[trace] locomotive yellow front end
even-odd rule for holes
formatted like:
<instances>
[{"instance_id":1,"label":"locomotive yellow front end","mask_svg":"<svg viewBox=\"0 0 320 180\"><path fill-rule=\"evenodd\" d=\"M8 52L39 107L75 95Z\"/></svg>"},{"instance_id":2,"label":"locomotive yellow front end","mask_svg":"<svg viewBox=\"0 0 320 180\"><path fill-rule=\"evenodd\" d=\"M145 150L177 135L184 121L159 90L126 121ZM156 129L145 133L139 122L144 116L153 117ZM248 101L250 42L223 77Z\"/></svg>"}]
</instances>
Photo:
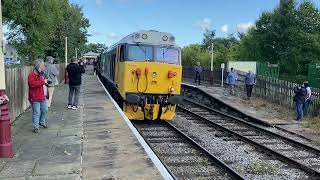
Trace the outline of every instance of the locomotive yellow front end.
<instances>
[{"instance_id":1,"label":"locomotive yellow front end","mask_svg":"<svg viewBox=\"0 0 320 180\"><path fill-rule=\"evenodd\" d=\"M180 94L182 70L182 65L153 62L127 62L119 69L121 74L123 74L123 82L119 82L119 88L122 97L125 97L123 109L128 118L134 120L145 120L143 119L154 120L158 119L165 120L172 120L175 115L176 104L178 104L180 100Z\"/></svg>"},{"instance_id":2,"label":"locomotive yellow front end","mask_svg":"<svg viewBox=\"0 0 320 180\"><path fill-rule=\"evenodd\" d=\"M181 57L181 49L176 45L174 36L169 33L165 33L156 31L139 31L125 38L126 43L118 46L118 51L120 55L119 61L116 65L115 76L118 91L123 99L123 110L129 119L134 120L154 120L158 119L165 120L170 120L174 119L176 106L180 100L180 91L182 74Z\"/></svg>"}]
</instances>

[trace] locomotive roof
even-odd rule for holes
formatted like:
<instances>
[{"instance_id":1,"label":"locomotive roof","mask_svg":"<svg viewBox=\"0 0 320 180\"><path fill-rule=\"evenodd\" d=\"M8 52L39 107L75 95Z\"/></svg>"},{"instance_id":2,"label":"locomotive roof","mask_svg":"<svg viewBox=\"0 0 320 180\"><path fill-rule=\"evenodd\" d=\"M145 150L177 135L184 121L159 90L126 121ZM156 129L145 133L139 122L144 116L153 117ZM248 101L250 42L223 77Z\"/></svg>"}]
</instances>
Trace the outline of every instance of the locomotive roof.
<instances>
[{"instance_id":1,"label":"locomotive roof","mask_svg":"<svg viewBox=\"0 0 320 180\"><path fill-rule=\"evenodd\" d=\"M108 51L120 44L137 44L156 45L161 45L174 47L179 48L179 47L175 42L175 38L171 33L155 31L154 30L151 30L147 31L138 31L130 34L125 37L115 44L111 46L108 50Z\"/></svg>"}]
</instances>

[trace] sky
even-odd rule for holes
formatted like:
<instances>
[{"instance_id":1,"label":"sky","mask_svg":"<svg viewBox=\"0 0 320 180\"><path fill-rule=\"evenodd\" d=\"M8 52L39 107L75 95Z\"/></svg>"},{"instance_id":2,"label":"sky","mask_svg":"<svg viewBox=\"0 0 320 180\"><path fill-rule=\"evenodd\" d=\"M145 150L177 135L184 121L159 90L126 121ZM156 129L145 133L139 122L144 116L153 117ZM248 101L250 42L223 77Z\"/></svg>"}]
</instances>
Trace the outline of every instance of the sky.
<instances>
[{"instance_id":1,"label":"sky","mask_svg":"<svg viewBox=\"0 0 320 180\"><path fill-rule=\"evenodd\" d=\"M202 39L205 30L216 30L217 37L225 37L230 33L245 32L250 27L254 25L254 22L258 19L262 12L273 10L279 4L279 0L71 0L71 2L82 5L85 17L89 19L91 25L88 30L91 35L87 40L92 43L103 43L110 46L118 41L125 36L134 32L141 30L155 30L172 33L176 38L176 43L182 47L192 43L200 43ZM315 4L320 8L320 0L314 0ZM298 0L299 3L304 0Z\"/></svg>"}]
</instances>

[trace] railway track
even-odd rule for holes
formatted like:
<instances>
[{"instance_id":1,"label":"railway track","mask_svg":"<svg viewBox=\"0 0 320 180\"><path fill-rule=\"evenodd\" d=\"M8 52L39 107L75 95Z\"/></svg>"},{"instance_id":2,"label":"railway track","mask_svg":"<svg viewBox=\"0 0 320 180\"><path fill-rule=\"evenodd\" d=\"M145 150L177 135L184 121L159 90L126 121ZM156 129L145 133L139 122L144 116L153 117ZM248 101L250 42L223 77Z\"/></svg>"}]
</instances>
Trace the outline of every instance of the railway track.
<instances>
[{"instance_id":1,"label":"railway track","mask_svg":"<svg viewBox=\"0 0 320 180\"><path fill-rule=\"evenodd\" d=\"M222 161L221 161L203 147L193 140L193 138L188 136L176 127L167 122L133 122L133 124L162 162L174 178L175 179L215 179L219 180L230 179L245 179Z\"/></svg>"},{"instance_id":2,"label":"railway track","mask_svg":"<svg viewBox=\"0 0 320 180\"><path fill-rule=\"evenodd\" d=\"M242 119L227 114L218 110L212 109L190 100L185 100L186 103L179 107L177 112L178 116L183 117L189 121L197 123L203 124L203 127L208 127L207 131L215 133L216 136L225 137L231 139L237 139L249 144L259 150L269 155L282 161L291 166L301 170L314 179L320 179L320 158L319 160L320 151L310 146L294 140L285 137L267 130L254 124L247 122ZM219 129L219 132L216 130Z\"/></svg>"},{"instance_id":3,"label":"railway track","mask_svg":"<svg viewBox=\"0 0 320 180\"><path fill-rule=\"evenodd\" d=\"M251 122L264 127L275 133L280 134L284 136L289 136L293 137L294 140L307 144L311 145L320 149L320 147L317 145L310 139L304 136L288 130L284 128L277 125L272 125L264 121L262 121L254 117L248 115L235 108L231 107L222 101L210 95L211 90L206 91L200 88L185 84L182 84L181 87L182 87L182 91L181 93L185 98L209 107L213 107L214 109L229 115L240 118L248 122Z\"/></svg>"}]
</instances>

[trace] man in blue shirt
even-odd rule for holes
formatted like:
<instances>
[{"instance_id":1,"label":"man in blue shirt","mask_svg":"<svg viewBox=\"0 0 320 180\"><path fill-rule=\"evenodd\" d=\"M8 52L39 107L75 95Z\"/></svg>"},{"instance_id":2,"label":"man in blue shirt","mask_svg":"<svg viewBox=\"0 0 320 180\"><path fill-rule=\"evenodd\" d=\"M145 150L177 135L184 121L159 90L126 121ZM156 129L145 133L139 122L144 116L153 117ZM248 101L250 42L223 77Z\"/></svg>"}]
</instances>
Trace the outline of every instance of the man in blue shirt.
<instances>
[{"instance_id":1,"label":"man in blue shirt","mask_svg":"<svg viewBox=\"0 0 320 180\"><path fill-rule=\"evenodd\" d=\"M234 68L231 68L231 69L227 76L227 83L229 86L230 90L230 94L233 95L234 95L234 88L236 84L236 82L238 78L237 74Z\"/></svg>"}]
</instances>

